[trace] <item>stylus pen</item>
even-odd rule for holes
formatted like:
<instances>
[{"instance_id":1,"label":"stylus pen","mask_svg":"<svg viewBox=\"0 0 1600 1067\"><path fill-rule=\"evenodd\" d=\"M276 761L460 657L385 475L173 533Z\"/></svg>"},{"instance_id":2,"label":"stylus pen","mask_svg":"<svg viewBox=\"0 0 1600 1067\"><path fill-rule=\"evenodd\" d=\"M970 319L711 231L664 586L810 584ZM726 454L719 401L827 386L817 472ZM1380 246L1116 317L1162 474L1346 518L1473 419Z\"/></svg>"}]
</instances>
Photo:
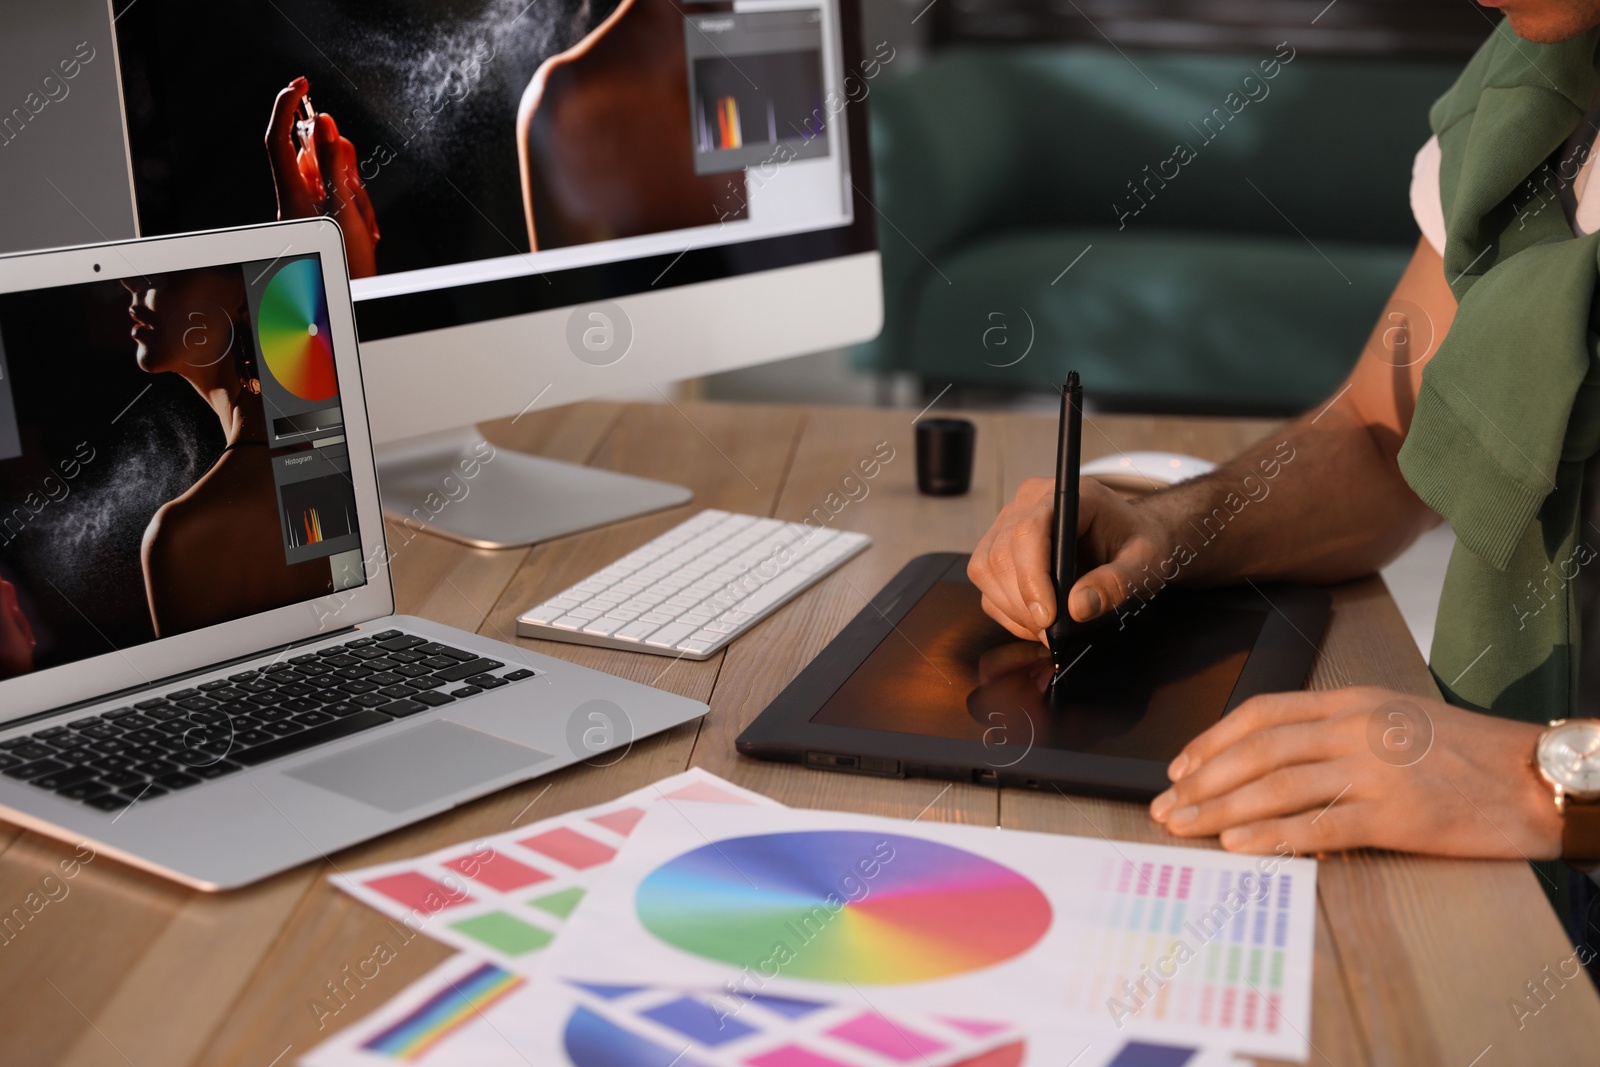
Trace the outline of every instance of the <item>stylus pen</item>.
<instances>
[{"instance_id":1,"label":"stylus pen","mask_svg":"<svg viewBox=\"0 0 1600 1067\"><path fill-rule=\"evenodd\" d=\"M1075 579L1081 449L1082 409L1082 388L1076 370L1068 373L1062 392L1056 471L1054 520L1051 542L1051 576L1056 598L1056 616L1045 632L1057 674L1065 667L1065 645L1075 625L1067 609L1067 599Z\"/></svg>"}]
</instances>

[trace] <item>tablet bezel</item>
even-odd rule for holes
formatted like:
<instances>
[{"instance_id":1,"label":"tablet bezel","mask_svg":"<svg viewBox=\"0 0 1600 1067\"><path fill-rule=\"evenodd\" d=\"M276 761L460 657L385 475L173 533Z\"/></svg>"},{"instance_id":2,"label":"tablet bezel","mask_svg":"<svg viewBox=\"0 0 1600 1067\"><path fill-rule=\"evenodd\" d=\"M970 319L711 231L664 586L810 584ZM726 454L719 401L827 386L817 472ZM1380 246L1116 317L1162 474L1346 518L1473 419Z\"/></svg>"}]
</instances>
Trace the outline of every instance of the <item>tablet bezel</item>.
<instances>
[{"instance_id":1,"label":"tablet bezel","mask_svg":"<svg viewBox=\"0 0 1600 1067\"><path fill-rule=\"evenodd\" d=\"M1169 786L1165 761L1033 748L1015 760L983 742L815 723L813 717L895 629L928 590L940 581L967 582L965 553L933 553L910 561L736 739L737 751L756 758L801 763L814 768L883 777L925 777L1042 789L1054 788L1121 799L1148 800ZM1321 589L1277 584L1210 590L1192 594L1217 604L1259 610L1264 599L1270 609L1225 707L1225 715L1254 694L1303 689L1331 611L1331 596Z\"/></svg>"}]
</instances>

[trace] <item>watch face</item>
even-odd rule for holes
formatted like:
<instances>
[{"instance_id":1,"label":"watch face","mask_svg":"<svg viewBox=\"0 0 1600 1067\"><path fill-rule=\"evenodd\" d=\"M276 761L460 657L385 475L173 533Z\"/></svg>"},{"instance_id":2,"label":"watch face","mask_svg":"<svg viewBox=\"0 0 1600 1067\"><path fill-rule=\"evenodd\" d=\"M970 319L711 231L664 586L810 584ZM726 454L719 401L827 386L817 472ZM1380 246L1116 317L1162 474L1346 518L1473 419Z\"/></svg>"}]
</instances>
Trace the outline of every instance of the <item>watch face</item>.
<instances>
[{"instance_id":1,"label":"watch face","mask_svg":"<svg viewBox=\"0 0 1600 1067\"><path fill-rule=\"evenodd\" d=\"M1600 797L1600 720L1573 720L1552 728L1542 737L1537 754L1539 765L1548 778L1567 792L1586 797Z\"/></svg>"}]
</instances>

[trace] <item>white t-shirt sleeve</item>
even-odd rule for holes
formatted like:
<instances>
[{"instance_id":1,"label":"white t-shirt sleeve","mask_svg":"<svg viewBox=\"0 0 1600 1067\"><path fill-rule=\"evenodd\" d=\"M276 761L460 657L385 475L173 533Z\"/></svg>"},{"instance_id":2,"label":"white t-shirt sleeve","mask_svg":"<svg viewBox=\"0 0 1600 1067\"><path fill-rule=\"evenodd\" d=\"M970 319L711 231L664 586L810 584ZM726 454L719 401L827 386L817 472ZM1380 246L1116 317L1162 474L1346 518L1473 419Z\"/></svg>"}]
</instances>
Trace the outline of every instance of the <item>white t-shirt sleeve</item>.
<instances>
[{"instance_id":1,"label":"white t-shirt sleeve","mask_svg":"<svg viewBox=\"0 0 1600 1067\"><path fill-rule=\"evenodd\" d=\"M1410 202L1415 220L1422 234L1439 254L1443 257L1446 240L1446 226L1443 212L1440 184L1441 151L1437 137L1430 137L1414 157L1410 193Z\"/></svg>"}]
</instances>

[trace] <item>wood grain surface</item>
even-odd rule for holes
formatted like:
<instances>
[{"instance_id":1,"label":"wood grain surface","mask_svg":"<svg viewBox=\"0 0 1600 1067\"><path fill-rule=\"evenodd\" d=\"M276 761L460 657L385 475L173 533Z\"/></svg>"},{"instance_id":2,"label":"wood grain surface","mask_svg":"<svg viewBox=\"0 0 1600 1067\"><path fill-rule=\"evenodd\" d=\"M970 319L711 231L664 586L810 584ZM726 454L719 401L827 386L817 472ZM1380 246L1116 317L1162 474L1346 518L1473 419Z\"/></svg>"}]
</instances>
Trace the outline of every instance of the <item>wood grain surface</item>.
<instances>
[{"instance_id":1,"label":"wood grain surface","mask_svg":"<svg viewBox=\"0 0 1600 1067\"><path fill-rule=\"evenodd\" d=\"M68 888L0 947L0 1061L7 1065L286 1067L328 1035L370 1012L449 955L448 948L397 926L327 884L330 872L403 858L608 799L695 764L791 805L1140 841L1171 842L1138 805L1063 794L927 781L854 777L750 760L735 754L733 739L900 567L924 551L969 551L1022 478L1049 475L1054 453L1054 419L977 413L978 447L972 492L959 498L927 498L915 491L912 414L899 410L679 404L582 403L484 427L494 445L689 484L696 494L690 505L526 549L479 551L392 524L388 527L399 609L710 703L706 718L638 743L613 766L575 767L532 781L233 893L199 894L98 857L82 867ZM1365 852L1320 858L1311 1063L1343 1067L1362 1064L1470 1066L1593 1063L1600 1045L1600 1000L1585 978L1546 987L1544 1008L1520 1020L1512 1005L1574 954L1527 864L1454 861ZM873 547L704 663L514 638L515 615L706 507L798 520L821 509L831 525L872 535ZM1438 692L1380 578L1334 588L1335 612L1320 647L1310 685L1377 684L1428 697ZM1094 416L1085 428L1085 457L1157 447L1220 460L1276 429L1267 421ZM74 849L55 841L0 824L0 912L21 903ZM335 1015L313 1007L381 943L395 954ZM856 467L885 443L895 452L870 481Z\"/></svg>"}]
</instances>

